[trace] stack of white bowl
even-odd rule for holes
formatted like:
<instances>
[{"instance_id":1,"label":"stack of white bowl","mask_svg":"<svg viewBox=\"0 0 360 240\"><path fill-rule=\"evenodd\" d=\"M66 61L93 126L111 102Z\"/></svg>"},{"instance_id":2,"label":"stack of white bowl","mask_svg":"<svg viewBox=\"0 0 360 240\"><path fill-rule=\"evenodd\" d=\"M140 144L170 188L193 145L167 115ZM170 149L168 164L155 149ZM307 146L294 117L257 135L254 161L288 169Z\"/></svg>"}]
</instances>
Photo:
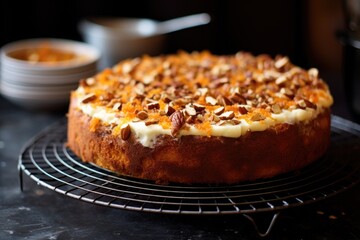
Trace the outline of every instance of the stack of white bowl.
<instances>
[{"instance_id":1,"label":"stack of white bowl","mask_svg":"<svg viewBox=\"0 0 360 240\"><path fill-rule=\"evenodd\" d=\"M5 45L1 50L1 59L0 91L2 95L10 101L25 108L33 110L56 110L60 108L66 107L69 101L71 91L76 89L80 80L94 75L97 70L97 65L100 55L98 50L91 46L84 43L74 41L58 39L31 39L16 42ZM12 55L15 51L38 48L45 44L57 50L71 52L80 57L75 59L56 63L33 62L17 59Z\"/></svg>"}]
</instances>

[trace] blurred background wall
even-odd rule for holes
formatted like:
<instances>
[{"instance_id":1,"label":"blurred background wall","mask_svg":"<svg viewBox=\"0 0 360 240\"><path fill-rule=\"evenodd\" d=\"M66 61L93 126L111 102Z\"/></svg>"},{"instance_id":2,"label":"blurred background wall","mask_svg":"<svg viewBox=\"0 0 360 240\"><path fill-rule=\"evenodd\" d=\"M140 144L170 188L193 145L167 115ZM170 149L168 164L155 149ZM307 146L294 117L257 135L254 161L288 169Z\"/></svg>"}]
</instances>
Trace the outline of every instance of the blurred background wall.
<instances>
[{"instance_id":1,"label":"blurred background wall","mask_svg":"<svg viewBox=\"0 0 360 240\"><path fill-rule=\"evenodd\" d=\"M335 39L335 30L343 28L341 0L294 0L290 1L282 0L265 1L261 0L244 1L232 0L149 0L113 1L105 0L97 1L75 0L52 1L46 0L31 0L27 1L1 0L1 8L0 45L20 39L42 37L52 37L82 40L77 28L77 24L81 19L92 16L138 17L165 20L194 13L207 12L212 16L212 22L207 26L199 27L169 34L165 52L175 52L180 49L189 51L207 49L219 54L230 54L242 50L250 51L256 54L263 53L289 55L294 62L305 67L309 65L319 65L329 68L339 68L339 61L341 57L341 46Z\"/></svg>"},{"instance_id":2,"label":"blurred background wall","mask_svg":"<svg viewBox=\"0 0 360 240\"><path fill-rule=\"evenodd\" d=\"M314 67L319 68L332 88L341 88L339 81L341 77L342 59L342 47L335 36L335 32L340 29L344 29L344 22L342 0L274 0L270 1L260 0L245 1L229 0L147 0L114 1L104 0L99 1L73 0L54 1L46 0L30 0L26 1L2 0L1 5L0 46L16 40L29 38L46 37L64 38L77 40L81 40L77 25L80 20L87 17L96 16L131 17L149 18L161 21L194 13L207 12L212 16L211 24L169 34L164 53L172 53L180 49L190 51L207 49L218 54L231 54L241 50L249 51L255 54L267 53L273 56L277 54L288 55L294 63L305 68Z\"/></svg>"}]
</instances>

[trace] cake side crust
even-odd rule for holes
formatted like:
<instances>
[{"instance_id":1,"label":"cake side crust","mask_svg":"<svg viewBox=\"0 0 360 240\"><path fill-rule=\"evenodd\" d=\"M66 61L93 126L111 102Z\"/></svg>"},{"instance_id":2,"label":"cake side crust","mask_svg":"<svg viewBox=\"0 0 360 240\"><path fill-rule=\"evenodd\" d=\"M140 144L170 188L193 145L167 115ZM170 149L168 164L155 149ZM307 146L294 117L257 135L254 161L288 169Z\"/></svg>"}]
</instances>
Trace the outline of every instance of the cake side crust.
<instances>
[{"instance_id":1,"label":"cake side crust","mask_svg":"<svg viewBox=\"0 0 360 240\"><path fill-rule=\"evenodd\" d=\"M195 136L184 136L177 138L167 135L159 135L153 148L143 147L132 134L126 141L112 134L111 127L100 124L91 132L91 118L78 110L74 104L70 104L68 119L68 147L85 162L91 162L99 166L122 174L144 179L154 180L159 183L175 182L188 184L195 183L225 183L229 184L244 181L249 181L261 178L268 178L283 173L302 168L317 159L324 154L329 145L330 133L330 111L326 109L315 118L306 123L290 124L278 124L264 131L254 132L249 132L238 138Z\"/></svg>"}]
</instances>

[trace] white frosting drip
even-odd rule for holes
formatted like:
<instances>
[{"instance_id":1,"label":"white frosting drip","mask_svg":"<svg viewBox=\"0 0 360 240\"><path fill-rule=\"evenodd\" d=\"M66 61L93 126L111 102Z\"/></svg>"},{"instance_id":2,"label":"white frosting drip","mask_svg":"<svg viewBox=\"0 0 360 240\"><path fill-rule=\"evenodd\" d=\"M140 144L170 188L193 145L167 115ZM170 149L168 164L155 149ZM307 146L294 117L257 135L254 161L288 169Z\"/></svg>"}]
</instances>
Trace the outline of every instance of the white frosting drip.
<instances>
[{"instance_id":1,"label":"white frosting drip","mask_svg":"<svg viewBox=\"0 0 360 240\"><path fill-rule=\"evenodd\" d=\"M320 106L315 110L310 108L302 109L284 110L279 114L271 114L271 116L261 121L247 121L243 119L240 120L241 123L236 125L212 125L211 136L237 138L249 131L263 131L279 123L285 123L294 124L300 122L305 122L312 119L322 112L324 108ZM160 135L171 135L171 129L164 129L158 124L154 124L146 126L142 120L137 122L129 122L132 132L141 144L146 147L153 147L157 137ZM82 112L91 117L98 118L103 122L109 124L121 124L121 119L117 117L115 112L104 107L98 106L94 107L90 104L84 104L79 101L77 105ZM188 127L179 131L178 136L189 135L209 136L207 132L199 130L195 126L187 125ZM324 105L329 105L332 104L328 101L323 100Z\"/></svg>"}]
</instances>

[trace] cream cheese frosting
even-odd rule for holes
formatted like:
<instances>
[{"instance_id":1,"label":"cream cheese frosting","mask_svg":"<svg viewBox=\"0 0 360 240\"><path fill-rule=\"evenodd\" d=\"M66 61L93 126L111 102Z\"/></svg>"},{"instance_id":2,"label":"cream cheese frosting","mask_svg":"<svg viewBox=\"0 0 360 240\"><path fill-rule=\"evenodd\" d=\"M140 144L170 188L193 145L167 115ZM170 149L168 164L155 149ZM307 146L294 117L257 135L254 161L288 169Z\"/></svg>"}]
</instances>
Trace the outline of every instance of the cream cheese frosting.
<instances>
[{"instance_id":1,"label":"cream cheese frosting","mask_svg":"<svg viewBox=\"0 0 360 240\"><path fill-rule=\"evenodd\" d=\"M261 121L246 121L245 119L241 119L239 124L235 125L226 124L221 126L215 125L211 125L211 136L222 137L237 138L245 134L249 131L263 131L277 124L281 123L296 124L296 123L309 121L313 119L327 107L331 105L331 99L323 99L321 103L325 103L324 107L319 107L315 110L310 108L303 109L283 110L278 114L271 114L271 116ZM165 129L158 124L153 124L148 126L147 127L143 121L137 122L129 122L132 131L137 139L143 146L152 148L156 140L159 135L171 135L171 129ZM101 106L93 106L90 104L84 104L78 101L77 105L82 112L90 117L99 119L104 123L109 125L113 124L118 125L124 124L119 117L116 116L116 112ZM188 128L179 131L179 136L188 135L208 136L207 132L200 130L193 126L189 125Z\"/></svg>"}]
</instances>

